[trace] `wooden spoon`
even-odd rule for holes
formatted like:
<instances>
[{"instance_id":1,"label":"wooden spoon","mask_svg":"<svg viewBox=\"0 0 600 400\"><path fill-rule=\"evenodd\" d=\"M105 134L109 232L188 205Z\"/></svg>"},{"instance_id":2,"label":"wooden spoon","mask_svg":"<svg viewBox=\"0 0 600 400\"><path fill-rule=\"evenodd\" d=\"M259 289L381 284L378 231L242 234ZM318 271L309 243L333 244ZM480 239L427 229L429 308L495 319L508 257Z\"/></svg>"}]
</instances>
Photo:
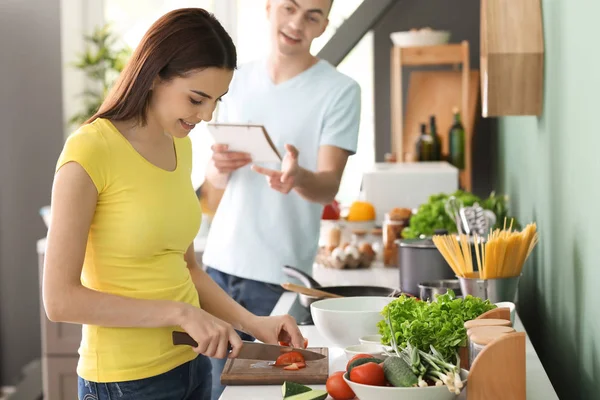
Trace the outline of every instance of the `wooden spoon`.
<instances>
[{"instance_id":1,"label":"wooden spoon","mask_svg":"<svg viewBox=\"0 0 600 400\"><path fill-rule=\"evenodd\" d=\"M280 284L284 289L309 296L327 298L342 298L343 296L327 292L312 288L310 288L298 285L291 283L287 282Z\"/></svg>"}]
</instances>

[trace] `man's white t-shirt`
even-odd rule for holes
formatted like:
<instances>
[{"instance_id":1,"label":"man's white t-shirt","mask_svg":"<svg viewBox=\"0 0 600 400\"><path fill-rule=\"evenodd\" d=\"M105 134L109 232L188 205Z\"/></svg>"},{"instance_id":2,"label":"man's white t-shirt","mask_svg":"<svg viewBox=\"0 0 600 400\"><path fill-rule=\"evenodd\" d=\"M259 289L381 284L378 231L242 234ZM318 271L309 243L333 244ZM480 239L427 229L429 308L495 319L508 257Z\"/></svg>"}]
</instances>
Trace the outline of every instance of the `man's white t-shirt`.
<instances>
[{"instance_id":1,"label":"man's white t-shirt","mask_svg":"<svg viewBox=\"0 0 600 400\"><path fill-rule=\"evenodd\" d=\"M360 117L360 86L354 80L338 71L326 61L320 60L310 68L289 80L277 85L273 83L268 73L266 61L260 60L242 66L235 73L228 92L219 107L217 122L228 123L263 124L282 157L286 153L284 145L291 144L299 148L299 166L316 172L319 146L330 145L347 150L352 154L356 152ZM302 199L293 189L289 194L282 194L269 187L266 177L251 170L249 165L233 172L212 222L203 258L204 264L220 271L243 278L278 284L288 280L281 269L285 265L296 267L312 275L312 266L317 250L323 205ZM280 163L260 163L264 167L280 170Z\"/></svg>"}]
</instances>

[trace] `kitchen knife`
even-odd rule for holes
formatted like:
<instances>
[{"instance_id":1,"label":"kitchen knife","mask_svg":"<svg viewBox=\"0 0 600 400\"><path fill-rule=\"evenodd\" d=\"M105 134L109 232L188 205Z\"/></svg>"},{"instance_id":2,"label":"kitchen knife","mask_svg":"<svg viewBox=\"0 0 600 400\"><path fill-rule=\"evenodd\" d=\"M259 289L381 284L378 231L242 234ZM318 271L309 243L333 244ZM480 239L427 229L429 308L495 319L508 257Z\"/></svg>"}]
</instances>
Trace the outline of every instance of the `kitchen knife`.
<instances>
[{"instance_id":1,"label":"kitchen knife","mask_svg":"<svg viewBox=\"0 0 600 400\"><path fill-rule=\"evenodd\" d=\"M293 351L300 353L306 361L313 361L321 359L325 357L323 354L308 350L284 346L266 344L258 342L243 341L243 346L237 358L244 359L259 360L274 361L281 355ZM197 343L190 335L185 332L174 331L172 334L173 344L176 345L188 345L196 347ZM231 351L231 344L227 350Z\"/></svg>"}]
</instances>

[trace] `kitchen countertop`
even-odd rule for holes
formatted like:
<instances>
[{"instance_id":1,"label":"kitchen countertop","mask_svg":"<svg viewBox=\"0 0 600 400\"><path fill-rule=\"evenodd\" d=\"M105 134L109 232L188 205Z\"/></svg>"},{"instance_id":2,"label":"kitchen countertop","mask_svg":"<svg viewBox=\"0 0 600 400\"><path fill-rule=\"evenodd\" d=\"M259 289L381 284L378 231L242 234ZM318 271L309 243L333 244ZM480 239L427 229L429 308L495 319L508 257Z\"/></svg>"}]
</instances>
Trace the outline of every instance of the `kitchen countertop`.
<instances>
[{"instance_id":1,"label":"kitchen countertop","mask_svg":"<svg viewBox=\"0 0 600 400\"><path fill-rule=\"evenodd\" d=\"M527 335L526 350L527 394L527 400L553 400L558 398L528 336ZM227 386L219 400L282 400L280 384L270 386ZM304 336L308 338L311 347L329 347L330 367L330 374L336 371L344 370L347 362L343 349L330 345L319 333L315 326L301 326L300 328ZM270 315L285 315L296 298L296 293L285 292ZM517 313L515 320L514 328L518 331L526 331ZM325 385L307 385L315 389L325 390ZM464 390L458 399L466 399Z\"/></svg>"},{"instance_id":2,"label":"kitchen countertop","mask_svg":"<svg viewBox=\"0 0 600 400\"><path fill-rule=\"evenodd\" d=\"M374 263L373 268L357 270L337 270L316 265L314 267L313 278L323 286L334 285L373 285L399 287L399 274L397 269L384 267L379 263ZM558 399L552 385L530 340L527 335L526 350L527 394L527 400L549 400ZM281 388L278 384L270 386L227 386L221 397L220 400L281 400ZM344 370L347 362L343 349L334 346L321 336L315 326L314 325L299 326L304 336L308 338L311 347L329 347L330 373L337 371ZM296 293L285 292L270 315L286 315L296 299ZM526 332L517 312L514 327L518 331ZM45 250L45 238L39 240L37 244L38 253L43 254ZM195 243L196 251L201 250L203 246L203 239L198 237ZM308 385L315 389L325 389L325 385ZM466 399L464 393L458 399Z\"/></svg>"},{"instance_id":3,"label":"kitchen countertop","mask_svg":"<svg viewBox=\"0 0 600 400\"><path fill-rule=\"evenodd\" d=\"M359 270L337 270L315 265L313 273L314 279L322 285L377 285L399 287L399 275L397 269L384 267L379 263L375 263L372 268ZM553 387L528 336L526 342L527 400L551 400L558 399ZM227 386L219 400L281 400L281 388L278 384L270 386ZM338 347L334 346L321 336L314 325L308 325L299 327L304 336L308 338L311 347L328 347L330 360L330 374L336 371L344 370L347 362L343 349ZM282 296L270 315L286 315L296 299L296 293L286 292ZM517 312L515 319L514 328L518 331L526 332ZM325 385L307 385L315 389L325 389ZM466 400L465 390L457 399Z\"/></svg>"}]
</instances>

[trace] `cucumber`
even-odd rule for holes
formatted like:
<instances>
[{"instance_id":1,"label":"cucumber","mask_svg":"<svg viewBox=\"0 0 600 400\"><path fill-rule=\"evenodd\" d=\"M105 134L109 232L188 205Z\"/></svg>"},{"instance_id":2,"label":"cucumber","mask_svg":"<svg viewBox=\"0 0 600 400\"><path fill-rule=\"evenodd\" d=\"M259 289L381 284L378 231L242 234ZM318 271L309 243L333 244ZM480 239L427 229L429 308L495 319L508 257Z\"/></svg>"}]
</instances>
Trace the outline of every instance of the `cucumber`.
<instances>
[{"instance_id":1,"label":"cucumber","mask_svg":"<svg viewBox=\"0 0 600 400\"><path fill-rule=\"evenodd\" d=\"M351 362L348 366L347 371L349 377L352 369L356 367L367 363L372 362L379 364L383 362L383 360L376 358L360 358Z\"/></svg>"},{"instance_id":2,"label":"cucumber","mask_svg":"<svg viewBox=\"0 0 600 400\"><path fill-rule=\"evenodd\" d=\"M325 400L328 396L328 392L324 390L311 390L311 391L299 394L289 397L286 398L286 400Z\"/></svg>"},{"instance_id":3,"label":"cucumber","mask_svg":"<svg viewBox=\"0 0 600 400\"><path fill-rule=\"evenodd\" d=\"M414 387L418 382L418 377L413 372L409 365L400 357L392 356L386 359L382 365L386 379L391 384L396 387Z\"/></svg>"},{"instance_id":4,"label":"cucumber","mask_svg":"<svg viewBox=\"0 0 600 400\"><path fill-rule=\"evenodd\" d=\"M301 394L312 390L311 388L294 382L285 381L282 386L282 394L284 399L286 399L295 395Z\"/></svg>"}]
</instances>

